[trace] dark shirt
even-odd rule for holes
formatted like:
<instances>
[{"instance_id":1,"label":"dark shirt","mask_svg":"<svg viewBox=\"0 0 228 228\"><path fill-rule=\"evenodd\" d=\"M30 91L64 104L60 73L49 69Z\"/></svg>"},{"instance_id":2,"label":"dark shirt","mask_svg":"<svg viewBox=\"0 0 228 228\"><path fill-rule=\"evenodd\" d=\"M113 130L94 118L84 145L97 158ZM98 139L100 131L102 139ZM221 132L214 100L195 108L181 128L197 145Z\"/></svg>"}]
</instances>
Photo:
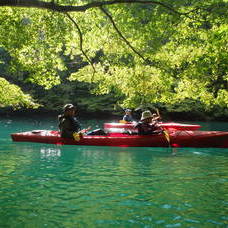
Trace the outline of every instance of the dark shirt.
<instances>
[{"instance_id":1,"label":"dark shirt","mask_svg":"<svg viewBox=\"0 0 228 228\"><path fill-rule=\"evenodd\" d=\"M123 118L123 120L129 122L133 122L133 119L131 115L125 114Z\"/></svg>"},{"instance_id":2,"label":"dark shirt","mask_svg":"<svg viewBox=\"0 0 228 228\"><path fill-rule=\"evenodd\" d=\"M81 127L79 121L74 117L72 117L61 115L58 118L59 122L59 126L60 132L61 137L68 138L73 138L73 133L81 130Z\"/></svg>"},{"instance_id":3,"label":"dark shirt","mask_svg":"<svg viewBox=\"0 0 228 228\"><path fill-rule=\"evenodd\" d=\"M158 127L157 128L156 124L146 123L140 121L140 122L137 123L135 127L136 128L138 129L138 134L141 135L148 135L152 134L157 133Z\"/></svg>"}]
</instances>

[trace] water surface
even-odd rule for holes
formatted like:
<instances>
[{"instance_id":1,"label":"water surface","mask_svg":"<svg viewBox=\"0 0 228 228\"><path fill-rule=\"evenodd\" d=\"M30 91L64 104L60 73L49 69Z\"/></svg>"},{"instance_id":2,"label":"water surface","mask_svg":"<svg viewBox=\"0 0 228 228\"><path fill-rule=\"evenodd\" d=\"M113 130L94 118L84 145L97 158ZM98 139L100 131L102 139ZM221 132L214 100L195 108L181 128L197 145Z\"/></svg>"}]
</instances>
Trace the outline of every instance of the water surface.
<instances>
[{"instance_id":1,"label":"water surface","mask_svg":"<svg viewBox=\"0 0 228 228\"><path fill-rule=\"evenodd\" d=\"M46 144L26 143L20 143L12 142L9 136L10 133L35 129L56 129L56 119L35 120L26 118L5 118L0 120L0 227L73 227L184 227L227 227L228 223L228 169L228 150L212 148L179 148L175 156L169 148L126 148L75 146L59 146ZM200 123L204 125L203 129L212 130L228 130L228 123ZM102 126L100 121L83 121L85 127L91 124L94 128Z\"/></svg>"}]
</instances>

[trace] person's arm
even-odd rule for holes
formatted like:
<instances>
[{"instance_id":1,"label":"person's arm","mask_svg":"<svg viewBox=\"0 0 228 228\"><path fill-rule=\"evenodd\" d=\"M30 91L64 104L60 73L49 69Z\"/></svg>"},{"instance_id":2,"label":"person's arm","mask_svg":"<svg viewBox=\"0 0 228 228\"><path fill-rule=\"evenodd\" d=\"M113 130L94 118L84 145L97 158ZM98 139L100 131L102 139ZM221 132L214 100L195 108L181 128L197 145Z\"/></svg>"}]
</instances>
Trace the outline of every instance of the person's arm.
<instances>
[{"instance_id":1,"label":"person's arm","mask_svg":"<svg viewBox=\"0 0 228 228\"><path fill-rule=\"evenodd\" d=\"M62 115L58 115L58 127L60 131L61 129L61 123L63 116Z\"/></svg>"},{"instance_id":2,"label":"person's arm","mask_svg":"<svg viewBox=\"0 0 228 228\"><path fill-rule=\"evenodd\" d=\"M75 118L73 120L74 122L73 123L75 132L79 133L84 134L91 130L91 129L90 125L88 128L82 129L80 122Z\"/></svg>"},{"instance_id":3,"label":"person's arm","mask_svg":"<svg viewBox=\"0 0 228 228\"><path fill-rule=\"evenodd\" d=\"M75 118L71 118L72 124L72 128L75 132L79 132L81 129L81 125L79 121Z\"/></svg>"},{"instance_id":4,"label":"person's arm","mask_svg":"<svg viewBox=\"0 0 228 228\"><path fill-rule=\"evenodd\" d=\"M142 130L143 132L142 128L142 124L143 123L139 122L137 123L136 124L134 127L135 128L138 130L138 134L140 135L143 134Z\"/></svg>"}]
</instances>

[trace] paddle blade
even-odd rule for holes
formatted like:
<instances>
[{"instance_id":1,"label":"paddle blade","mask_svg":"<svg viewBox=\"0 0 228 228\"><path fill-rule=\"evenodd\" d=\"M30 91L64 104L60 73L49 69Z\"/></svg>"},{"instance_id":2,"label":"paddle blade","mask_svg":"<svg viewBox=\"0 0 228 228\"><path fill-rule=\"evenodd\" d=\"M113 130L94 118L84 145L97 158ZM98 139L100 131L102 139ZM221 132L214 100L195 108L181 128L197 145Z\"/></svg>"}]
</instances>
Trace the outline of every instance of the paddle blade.
<instances>
[{"instance_id":1,"label":"paddle blade","mask_svg":"<svg viewBox=\"0 0 228 228\"><path fill-rule=\"evenodd\" d=\"M168 131L164 129L163 132L166 139L169 144L170 144L170 137Z\"/></svg>"}]
</instances>

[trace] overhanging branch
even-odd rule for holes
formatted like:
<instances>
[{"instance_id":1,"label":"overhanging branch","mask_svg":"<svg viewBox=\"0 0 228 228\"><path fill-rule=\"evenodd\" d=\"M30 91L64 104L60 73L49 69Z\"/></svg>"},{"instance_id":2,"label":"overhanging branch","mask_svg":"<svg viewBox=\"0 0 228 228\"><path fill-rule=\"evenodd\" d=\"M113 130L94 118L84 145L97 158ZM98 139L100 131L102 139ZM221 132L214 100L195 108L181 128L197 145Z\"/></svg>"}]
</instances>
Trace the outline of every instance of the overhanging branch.
<instances>
[{"instance_id":1,"label":"overhanging branch","mask_svg":"<svg viewBox=\"0 0 228 228\"><path fill-rule=\"evenodd\" d=\"M83 36L80 28L76 21L71 17L69 13L65 12L67 13L65 13L67 17L71 20L77 29L79 36L79 46L80 50L84 56L90 64L92 66L93 70L93 74L92 79L94 75L96 71L95 72L95 68L92 62L86 53L83 48Z\"/></svg>"},{"instance_id":2,"label":"overhanging branch","mask_svg":"<svg viewBox=\"0 0 228 228\"><path fill-rule=\"evenodd\" d=\"M137 51L126 38L125 38L116 25L111 15L102 7L100 7L101 11L108 17L112 24L114 28L118 34L123 40L127 45L128 46L129 46L134 53L135 53L141 58L145 61L145 59L142 55L142 54Z\"/></svg>"},{"instance_id":3,"label":"overhanging branch","mask_svg":"<svg viewBox=\"0 0 228 228\"><path fill-rule=\"evenodd\" d=\"M135 4L152 4L161 6L177 14L181 15L185 15L188 13L183 13L179 12L168 5L164 3L158 1L142 0L122 0L104 1L100 1L100 2L96 1L82 5L78 6L66 5L62 5L58 4L53 1L47 2L39 0L0 0L0 7L3 6L17 7L36 8L46 9L59 12L83 12L87 10L92 8L96 8L104 6L120 4L130 4L128 3Z\"/></svg>"}]
</instances>

